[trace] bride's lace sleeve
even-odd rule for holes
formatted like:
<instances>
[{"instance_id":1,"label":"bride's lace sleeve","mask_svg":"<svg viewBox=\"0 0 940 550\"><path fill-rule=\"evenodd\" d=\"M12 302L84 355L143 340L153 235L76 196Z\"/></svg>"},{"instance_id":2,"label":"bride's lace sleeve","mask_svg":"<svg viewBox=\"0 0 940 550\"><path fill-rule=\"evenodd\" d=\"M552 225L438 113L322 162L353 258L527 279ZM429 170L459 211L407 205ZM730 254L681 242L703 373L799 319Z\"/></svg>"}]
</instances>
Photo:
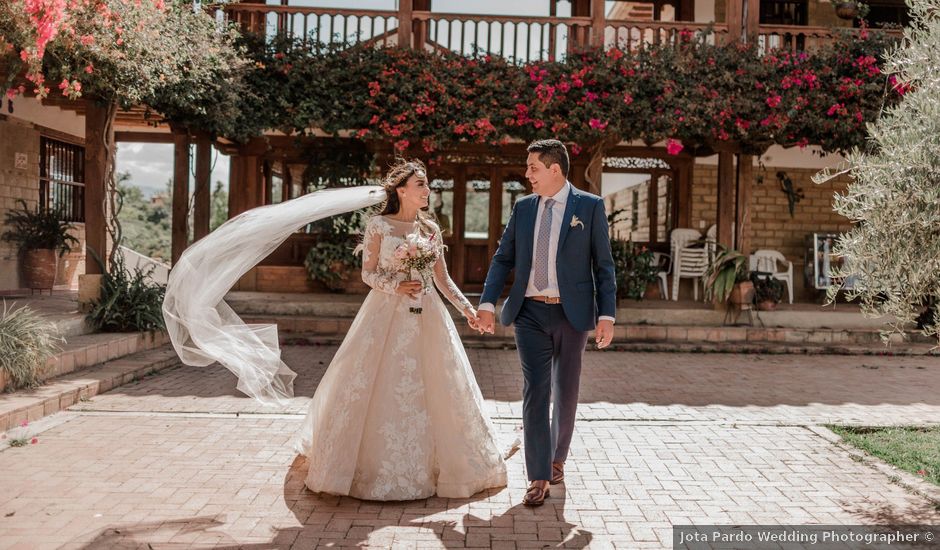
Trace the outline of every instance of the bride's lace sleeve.
<instances>
[{"instance_id":1,"label":"bride's lace sleeve","mask_svg":"<svg viewBox=\"0 0 940 550\"><path fill-rule=\"evenodd\" d=\"M374 216L367 224L362 245L362 280L373 289L395 295L398 284L395 273L380 267L379 260L381 253L381 245L386 226Z\"/></svg>"},{"instance_id":2,"label":"bride's lace sleeve","mask_svg":"<svg viewBox=\"0 0 940 550\"><path fill-rule=\"evenodd\" d=\"M462 313L473 309L472 305L459 289L449 275L443 253L443 248L433 268L435 285L445 298L452 304ZM442 242L442 235L438 230L437 235L438 242Z\"/></svg>"}]
</instances>

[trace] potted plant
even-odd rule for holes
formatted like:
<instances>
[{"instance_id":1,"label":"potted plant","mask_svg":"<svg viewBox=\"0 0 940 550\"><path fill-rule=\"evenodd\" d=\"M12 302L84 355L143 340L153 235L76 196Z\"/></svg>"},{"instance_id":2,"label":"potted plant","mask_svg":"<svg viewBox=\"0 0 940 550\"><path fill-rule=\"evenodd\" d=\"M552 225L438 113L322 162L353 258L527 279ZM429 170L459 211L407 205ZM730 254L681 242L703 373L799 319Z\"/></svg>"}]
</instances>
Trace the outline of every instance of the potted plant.
<instances>
[{"instance_id":1,"label":"potted plant","mask_svg":"<svg viewBox=\"0 0 940 550\"><path fill-rule=\"evenodd\" d=\"M618 297L641 300L649 293L658 292L657 277L659 266L655 264L653 252L644 246L638 247L632 241L614 240L611 244L617 278Z\"/></svg>"},{"instance_id":2,"label":"potted plant","mask_svg":"<svg viewBox=\"0 0 940 550\"><path fill-rule=\"evenodd\" d=\"M9 228L2 236L4 241L15 244L23 255L24 261L23 266L26 286L31 289L50 290L54 287L57 266L57 251L59 256L71 251L73 247L79 244L78 240L68 233L74 226L64 220L57 210L46 208L38 208L34 211L29 209L25 201L19 199L20 208L9 211L6 216L6 224Z\"/></svg>"},{"instance_id":3,"label":"potted plant","mask_svg":"<svg viewBox=\"0 0 940 550\"><path fill-rule=\"evenodd\" d=\"M862 19L869 13L870 9L868 5L864 3L856 1L836 0L829 0L834 6L836 15L841 19L852 20L857 18Z\"/></svg>"},{"instance_id":4,"label":"potted plant","mask_svg":"<svg viewBox=\"0 0 940 550\"><path fill-rule=\"evenodd\" d=\"M753 300L754 288L748 277L747 257L738 251L721 247L720 253L715 257L706 274L705 288L706 298L717 304L729 302L738 307L749 303Z\"/></svg>"},{"instance_id":5,"label":"potted plant","mask_svg":"<svg viewBox=\"0 0 940 550\"><path fill-rule=\"evenodd\" d=\"M751 277L751 281L754 287L754 301L760 311L773 311L782 299L784 292L784 286L782 282L771 275L771 274L752 272Z\"/></svg>"},{"instance_id":6,"label":"potted plant","mask_svg":"<svg viewBox=\"0 0 940 550\"><path fill-rule=\"evenodd\" d=\"M314 225L314 232L317 236L317 242L307 253L304 264L310 279L320 283L333 292L343 292L359 278L358 273L361 267L361 256L354 253L363 218L361 210L355 212L318 221Z\"/></svg>"}]
</instances>

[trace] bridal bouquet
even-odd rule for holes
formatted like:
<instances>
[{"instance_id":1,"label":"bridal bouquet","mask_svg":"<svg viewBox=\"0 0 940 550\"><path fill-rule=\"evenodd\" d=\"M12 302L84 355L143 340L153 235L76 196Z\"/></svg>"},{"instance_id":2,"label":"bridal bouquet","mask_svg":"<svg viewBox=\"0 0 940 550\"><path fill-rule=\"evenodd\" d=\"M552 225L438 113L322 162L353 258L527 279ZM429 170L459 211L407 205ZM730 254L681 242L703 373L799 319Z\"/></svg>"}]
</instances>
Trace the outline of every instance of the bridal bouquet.
<instances>
[{"instance_id":1,"label":"bridal bouquet","mask_svg":"<svg viewBox=\"0 0 940 550\"><path fill-rule=\"evenodd\" d=\"M439 247L434 234L427 238L419 233L412 233L407 236L404 242L397 247L394 252L394 257L401 271L409 274L411 278L416 278L422 282L422 294L429 293L431 285L432 268L439 256ZM418 314L422 313L421 296L414 300L409 310L413 313Z\"/></svg>"}]
</instances>

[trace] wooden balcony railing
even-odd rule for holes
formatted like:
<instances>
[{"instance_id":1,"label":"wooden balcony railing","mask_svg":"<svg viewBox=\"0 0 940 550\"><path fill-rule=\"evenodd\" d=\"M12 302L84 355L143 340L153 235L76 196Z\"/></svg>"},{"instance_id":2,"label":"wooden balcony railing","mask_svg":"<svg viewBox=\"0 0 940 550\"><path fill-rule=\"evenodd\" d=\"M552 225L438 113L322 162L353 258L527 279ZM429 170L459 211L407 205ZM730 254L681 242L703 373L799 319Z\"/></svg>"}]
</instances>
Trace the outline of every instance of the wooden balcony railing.
<instances>
[{"instance_id":1,"label":"wooden balcony railing","mask_svg":"<svg viewBox=\"0 0 940 550\"><path fill-rule=\"evenodd\" d=\"M604 31L602 36L595 36L593 30L599 21L592 17L538 17L443 13L409 10L365 10L239 3L224 6L224 17L250 32L261 33L268 37L279 36L301 40L317 47L324 45L369 43L374 45L448 49L461 54L488 54L501 56L517 62L559 59L572 50L603 42L605 46L633 50L652 44L675 44L685 32L695 35L707 33L713 43L734 39L725 23L710 23L619 20L602 20ZM823 27L760 25L757 39L762 51L777 50L798 51L815 49L833 38L833 30Z\"/></svg>"}]
</instances>

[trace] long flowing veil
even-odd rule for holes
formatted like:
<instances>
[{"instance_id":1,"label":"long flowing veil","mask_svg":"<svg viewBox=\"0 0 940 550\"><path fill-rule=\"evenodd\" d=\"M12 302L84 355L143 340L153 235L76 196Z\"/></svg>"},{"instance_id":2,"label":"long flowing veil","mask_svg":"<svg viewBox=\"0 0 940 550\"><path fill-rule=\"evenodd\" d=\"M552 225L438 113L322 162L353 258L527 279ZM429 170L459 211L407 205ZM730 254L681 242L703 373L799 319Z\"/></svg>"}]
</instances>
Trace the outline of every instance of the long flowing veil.
<instances>
[{"instance_id":1,"label":"long flowing veil","mask_svg":"<svg viewBox=\"0 0 940 550\"><path fill-rule=\"evenodd\" d=\"M178 355L186 365L205 366L218 362L238 376L238 390L266 404L283 406L293 394L292 382L296 375L281 360L276 325L247 325L224 301L224 296L242 276L303 225L327 217L375 205L385 199L386 194L381 186L363 186L319 191L278 204L254 208L233 218L188 248L171 271L163 304L163 311L167 332Z\"/></svg>"}]
</instances>

